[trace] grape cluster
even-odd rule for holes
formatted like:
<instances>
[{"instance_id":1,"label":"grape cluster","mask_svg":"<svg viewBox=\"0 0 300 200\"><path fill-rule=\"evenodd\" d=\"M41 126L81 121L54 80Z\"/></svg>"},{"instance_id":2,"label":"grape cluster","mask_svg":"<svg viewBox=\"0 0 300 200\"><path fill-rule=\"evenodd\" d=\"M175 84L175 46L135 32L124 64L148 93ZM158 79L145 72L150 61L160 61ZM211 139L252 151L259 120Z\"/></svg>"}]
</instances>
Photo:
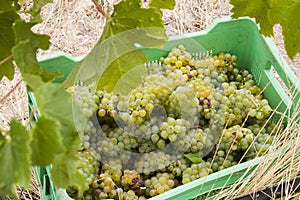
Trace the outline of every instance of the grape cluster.
<instances>
[{"instance_id":1,"label":"grape cluster","mask_svg":"<svg viewBox=\"0 0 300 200\"><path fill-rule=\"evenodd\" d=\"M174 175L171 173L163 172L165 173L158 173L154 176L145 180L144 182L145 188L146 186L146 192L145 190L146 195L152 197L170 190L178 185L178 181L176 180Z\"/></svg>"},{"instance_id":2,"label":"grape cluster","mask_svg":"<svg viewBox=\"0 0 300 200\"><path fill-rule=\"evenodd\" d=\"M222 150L218 150L216 153L216 155L206 160L211 163L211 168L213 171L214 172L220 171L226 168L228 168L237 164L239 160L240 156L235 152L230 152L230 153L226 151Z\"/></svg>"},{"instance_id":3,"label":"grape cluster","mask_svg":"<svg viewBox=\"0 0 300 200\"><path fill-rule=\"evenodd\" d=\"M88 199L92 200L94 195L90 193L94 192L88 187L92 186L91 185L97 177L99 172L99 161L98 161L95 156L96 154L93 150L89 149L91 150L86 150L78 151L77 155L79 159L79 163L77 167L77 171L85 178L85 188L89 188L87 191L85 191L84 195L84 199ZM74 198L78 199L76 186L75 188L71 186L67 188L67 191L72 198Z\"/></svg>"},{"instance_id":4,"label":"grape cluster","mask_svg":"<svg viewBox=\"0 0 300 200\"><path fill-rule=\"evenodd\" d=\"M98 112L97 112L99 117L115 117L116 113L116 107L118 103L119 99L119 95L115 95L110 93L104 92L106 91L101 91L101 97L103 97L99 99L99 107Z\"/></svg>"},{"instance_id":5,"label":"grape cluster","mask_svg":"<svg viewBox=\"0 0 300 200\"><path fill-rule=\"evenodd\" d=\"M133 170L124 170L124 175L122 176L121 185L127 190L139 191L144 185L144 182L140 175L137 171Z\"/></svg>"},{"instance_id":6,"label":"grape cluster","mask_svg":"<svg viewBox=\"0 0 300 200\"><path fill-rule=\"evenodd\" d=\"M148 175L152 172L159 170L160 171L165 171L167 166L173 161L177 158L176 157L169 154L167 154L162 151L156 151L144 154L136 161L135 166L137 172L142 173L146 175Z\"/></svg>"},{"instance_id":7,"label":"grape cluster","mask_svg":"<svg viewBox=\"0 0 300 200\"><path fill-rule=\"evenodd\" d=\"M126 191L128 192L124 192L123 197L122 197L118 199L131 200L146 200L146 199L145 197L141 195L138 195L134 192L136 191L131 190Z\"/></svg>"},{"instance_id":8,"label":"grape cluster","mask_svg":"<svg viewBox=\"0 0 300 200\"><path fill-rule=\"evenodd\" d=\"M98 105L99 97L103 96L102 95L102 92L96 90L96 86L93 82L92 84L86 86L81 84L76 85L68 90L72 94L74 98L74 102L80 107L83 114L88 118L92 117L93 113L97 111L98 109Z\"/></svg>"},{"instance_id":9,"label":"grape cluster","mask_svg":"<svg viewBox=\"0 0 300 200\"><path fill-rule=\"evenodd\" d=\"M183 134L181 135L185 135L188 130L190 126L190 123L187 121L183 119L176 119L172 117L168 117L165 122L162 123L160 127L160 130L159 135L162 139L166 140L170 140L171 142L175 142L177 139L178 135ZM153 140L153 135L152 138ZM158 140L157 142L159 142Z\"/></svg>"},{"instance_id":10,"label":"grape cluster","mask_svg":"<svg viewBox=\"0 0 300 200\"><path fill-rule=\"evenodd\" d=\"M86 125L84 129L81 137L82 139L82 148L88 149L91 148L95 149L96 148L95 143L97 129L95 127L92 120L88 120Z\"/></svg>"},{"instance_id":11,"label":"grape cluster","mask_svg":"<svg viewBox=\"0 0 300 200\"><path fill-rule=\"evenodd\" d=\"M275 134L277 134L277 131L281 131L283 128L281 124L279 127L274 126L276 125L272 123L263 123L264 127L259 126L259 121L258 123L247 126L247 128L251 130L255 136L255 139L252 146L250 147L248 152L247 153L246 159L249 160L253 159L258 156L265 155L263 154L267 153L270 146L273 142L275 138Z\"/></svg>"},{"instance_id":12,"label":"grape cluster","mask_svg":"<svg viewBox=\"0 0 300 200\"><path fill-rule=\"evenodd\" d=\"M184 119L192 124L196 124L198 121L198 110L199 100L195 95L192 89L188 86L178 86L169 97L169 99L167 103L168 104L167 108L168 114L171 117L182 119ZM189 102L188 104L185 102Z\"/></svg>"},{"instance_id":13,"label":"grape cluster","mask_svg":"<svg viewBox=\"0 0 300 200\"><path fill-rule=\"evenodd\" d=\"M175 161L168 166L168 172L169 170L171 174L172 173L175 177L181 177L183 171L188 168L191 164L191 160L190 162L188 159L181 156L179 156Z\"/></svg>"},{"instance_id":14,"label":"grape cluster","mask_svg":"<svg viewBox=\"0 0 300 200\"><path fill-rule=\"evenodd\" d=\"M275 138L274 123L267 122L272 110L268 102L263 96L262 90L256 85L250 72L236 67L237 56L226 53L221 53L213 55L202 56L198 54L193 55L181 45L170 50L167 57L163 57L147 66L149 74L144 77L141 83L127 94L122 94L96 89L95 83L86 86L79 84L69 89L88 122L80 134L82 138L82 155L86 151L96 152L92 159L83 160L81 169L90 188L84 192L84 199L144 199L158 195L173 188L235 165L242 161L248 160L267 153ZM73 198L79 199L74 188L69 188L68 192ZM193 159L187 155L195 155L198 159ZM83 166L93 166L96 171ZM97 167L93 164L85 162L97 163Z\"/></svg>"},{"instance_id":15,"label":"grape cluster","mask_svg":"<svg viewBox=\"0 0 300 200\"><path fill-rule=\"evenodd\" d=\"M236 125L222 131L222 136L221 140L220 149L230 152L231 151L242 150L244 151L248 149L251 145L253 141L255 136L250 129L242 127L240 125Z\"/></svg>"},{"instance_id":16,"label":"grape cluster","mask_svg":"<svg viewBox=\"0 0 300 200\"><path fill-rule=\"evenodd\" d=\"M99 155L101 155L101 159L104 160L112 160L118 156L119 149L117 145L116 145L114 140L110 138L104 137L103 137L97 141L97 148L96 150Z\"/></svg>"},{"instance_id":17,"label":"grape cluster","mask_svg":"<svg viewBox=\"0 0 300 200\"><path fill-rule=\"evenodd\" d=\"M171 88L165 86L167 79L162 75L155 74L149 76L144 79L146 79L144 83L133 90L126 96L119 97L121 98L117 105L118 114L118 118L126 123L139 125L143 123L154 108L155 105L160 105L164 103L167 99L171 92Z\"/></svg>"},{"instance_id":18,"label":"grape cluster","mask_svg":"<svg viewBox=\"0 0 300 200\"><path fill-rule=\"evenodd\" d=\"M122 171L122 164L120 160L112 160L107 163L108 164L102 163L101 171L106 174L110 176L115 183L118 184L121 182L121 178L123 174Z\"/></svg>"},{"instance_id":19,"label":"grape cluster","mask_svg":"<svg viewBox=\"0 0 300 200\"><path fill-rule=\"evenodd\" d=\"M78 172L84 176L86 181L87 187L91 184L97 175L99 170L99 163L95 157L95 152L94 152L91 150L84 150L82 151L78 151L79 163L79 164L77 167Z\"/></svg>"},{"instance_id":20,"label":"grape cluster","mask_svg":"<svg viewBox=\"0 0 300 200\"><path fill-rule=\"evenodd\" d=\"M120 196L120 192L122 195L123 191L123 190L117 188L117 187L112 178L106 173L101 173L98 178L92 183L91 187L95 189L94 192L95 192L94 196L99 197L97 198L102 199L115 198L116 196Z\"/></svg>"},{"instance_id":21,"label":"grape cluster","mask_svg":"<svg viewBox=\"0 0 300 200\"><path fill-rule=\"evenodd\" d=\"M212 169L210 169L210 163L202 160L200 163L194 164L193 164L189 167L184 170L182 174L182 183L185 184L192 181L197 179L200 178L204 177L212 173Z\"/></svg>"},{"instance_id":22,"label":"grape cluster","mask_svg":"<svg viewBox=\"0 0 300 200\"><path fill-rule=\"evenodd\" d=\"M198 129L193 129L189 130L188 135L191 139L190 142L190 146L188 152L194 153L199 152L204 148L210 148L214 146L214 138L212 133L211 135L211 130L208 128L202 129L196 128Z\"/></svg>"}]
</instances>

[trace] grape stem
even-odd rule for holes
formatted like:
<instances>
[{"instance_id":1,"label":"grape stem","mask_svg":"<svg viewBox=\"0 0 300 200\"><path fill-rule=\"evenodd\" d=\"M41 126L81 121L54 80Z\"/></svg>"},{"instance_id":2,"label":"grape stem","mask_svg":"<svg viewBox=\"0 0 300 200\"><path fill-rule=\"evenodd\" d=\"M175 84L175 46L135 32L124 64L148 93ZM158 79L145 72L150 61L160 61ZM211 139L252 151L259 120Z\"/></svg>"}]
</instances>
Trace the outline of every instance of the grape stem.
<instances>
[{"instance_id":1,"label":"grape stem","mask_svg":"<svg viewBox=\"0 0 300 200\"><path fill-rule=\"evenodd\" d=\"M35 113L36 113L37 109L36 107L33 107L29 116L28 120L26 124L26 127L29 127L30 126L30 122L31 122L33 118Z\"/></svg>"},{"instance_id":2,"label":"grape stem","mask_svg":"<svg viewBox=\"0 0 300 200\"><path fill-rule=\"evenodd\" d=\"M92 0L92 1L96 7L97 10L106 18L108 15L107 14L97 1L98 0Z\"/></svg>"},{"instance_id":3,"label":"grape stem","mask_svg":"<svg viewBox=\"0 0 300 200\"><path fill-rule=\"evenodd\" d=\"M4 59L0 61L0 65L1 65L11 59L13 56L11 53L10 55L5 58Z\"/></svg>"},{"instance_id":4,"label":"grape stem","mask_svg":"<svg viewBox=\"0 0 300 200\"><path fill-rule=\"evenodd\" d=\"M269 186L265 186L257 189L256 190L246 194L233 198L232 200L253 200L251 199L263 200L270 199L270 197L279 198L285 196L291 196L296 193L300 191L300 176L295 176L297 177L292 178L287 181L281 181L277 183L273 184Z\"/></svg>"}]
</instances>

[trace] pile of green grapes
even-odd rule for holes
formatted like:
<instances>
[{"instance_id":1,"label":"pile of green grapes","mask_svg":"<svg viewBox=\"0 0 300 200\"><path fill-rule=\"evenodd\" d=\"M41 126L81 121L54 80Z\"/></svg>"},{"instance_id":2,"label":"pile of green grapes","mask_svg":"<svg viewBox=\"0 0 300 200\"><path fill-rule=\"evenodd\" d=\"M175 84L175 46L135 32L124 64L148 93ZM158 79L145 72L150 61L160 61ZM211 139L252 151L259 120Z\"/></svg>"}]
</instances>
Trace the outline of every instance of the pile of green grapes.
<instances>
[{"instance_id":1,"label":"pile of green grapes","mask_svg":"<svg viewBox=\"0 0 300 200\"><path fill-rule=\"evenodd\" d=\"M168 56L147 66L149 74L143 78L143 82L126 95L97 90L95 84L85 85L77 85L69 89L77 103L88 120L85 129L79 133L82 138L82 148L78 154L81 159L81 163L78 170L86 177L86 183L89 189L85 191L83 197L79 197L75 187L68 187L67 192L73 199L147 199L165 192L184 184L237 164L242 161L250 160L267 152L274 139L274 124L267 121L272 111L267 100L263 98L261 89L256 85L249 71L236 68L236 56L228 53L221 53L200 58L193 56L181 45L169 51Z\"/></svg>"}]
</instances>

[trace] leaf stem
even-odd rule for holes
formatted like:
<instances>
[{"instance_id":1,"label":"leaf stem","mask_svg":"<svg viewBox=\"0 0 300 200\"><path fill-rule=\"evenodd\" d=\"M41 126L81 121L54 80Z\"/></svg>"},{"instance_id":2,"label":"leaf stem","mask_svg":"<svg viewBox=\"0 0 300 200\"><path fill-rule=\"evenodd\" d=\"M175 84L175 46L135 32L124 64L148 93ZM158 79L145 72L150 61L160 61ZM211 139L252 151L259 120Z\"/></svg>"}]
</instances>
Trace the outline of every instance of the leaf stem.
<instances>
[{"instance_id":1,"label":"leaf stem","mask_svg":"<svg viewBox=\"0 0 300 200\"><path fill-rule=\"evenodd\" d=\"M21 84L23 80L21 79L7 94L0 100L0 104L1 103L6 100L7 97L8 99L8 95L9 97L11 93L14 92L15 89Z\"/></svg>"},{"instance_id":2,"label":"leaf stem","mask_svg":"<svg viewBox=\"0 0 300 200\"><path fill-rule=\"evenodd\" d=\"M1 65L6 62L14 56L11 54L9 56L0 61L0 65Z\"/></svg>"},{"instance_id":3,"label":"leaf stem","mask_svg":"<svg viewBox=\"0 0 300 200\"><path fill-rule=\"evenodd\" d=\"M36 113L37 109L36 107L33 107L29 115L28 120L25 126L26 127L30 127L30 124L33 118L35 113Z\"/></svg>"},{"instance_id":4,"label":"leaf stem","mask_svg":"<svg viewBox=\"0 0 300 200\"><path fill-rule=\"evenodd\" d=\"M97 10L105 17L107 17L107 14L104 10L99 4L97 1L98 0L92 0L92 1L96 7Z\"/></svg>"}]
</instances>

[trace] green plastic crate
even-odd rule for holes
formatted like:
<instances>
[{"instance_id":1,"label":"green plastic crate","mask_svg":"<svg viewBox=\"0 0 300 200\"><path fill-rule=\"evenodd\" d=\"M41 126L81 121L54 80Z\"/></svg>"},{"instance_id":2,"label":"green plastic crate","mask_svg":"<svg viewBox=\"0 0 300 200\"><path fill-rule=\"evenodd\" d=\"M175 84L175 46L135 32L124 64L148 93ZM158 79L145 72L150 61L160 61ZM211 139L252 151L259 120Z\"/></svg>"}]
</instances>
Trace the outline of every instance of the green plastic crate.
<instances>
[{"instance_id":1,"label":"green plastic crate","mask_svg":"<svg viewBox=\"0 0 300 200\"><path fill-rule=\"evenodd\" d=\"M255 81L261 88L265 88L264 92L265 98L267 98L272 108L289 116L293 113L300 113L298 108L300 86L299 81L280 54L272 40L261 35L258 27L252 19L246 18L235 19L225 18L216 21L209 27L205 30L178 36L171 37L165 45L164 50L156 49L143 49L147 57L150 61L157 60L162 56L168 55L165 50L169 50L176 46L183 44L189 52L197 52L205 50L212 50L214 54L221 52L229 52L238 56L237 62L238 66L248 70L253 74ZM196 196L221 187L232 184L241 178L244 178L254 170L261 158L243 163L210 175L171 190L150 199L155 200L168 199L177 200L191 199ZM70 72L77 62L84 57L74 57L60 52L55 54L40 57L39 62L42 67L50 71L59 71L65 76L54 81L56 82L62 82ZM34 171L37 177L43 199L50 200L62 199L62 197L58 197L56 189L51 179L50 167L43 168L37 166ZM290 99L275 76L274 69L293 95L293 100ZM29 110L32 111L36 103L33 95L29 92ZM195 49L195 43L200 44L204 48L199 50L199 45ZM34 120L40 116L37 110ZM280 116L275 114L274 120ZM288 86L294 84L292 88Z\"/></svg>"},{"instance_id":2,"label":"green plastic crate","mask_svg":"<svg viewBox=\"0 0 300 200\"><path fill-rule=\"evenodd\" d=\"M35 166L33 169L37 182L40 193L41 196L43 200L59 200L61 199L57 198L57 194L56 189L52 181L51 182L50 171L51 167L50 166L45 168L46 167L42 167Z\"/></svg>"}]
</instances>

